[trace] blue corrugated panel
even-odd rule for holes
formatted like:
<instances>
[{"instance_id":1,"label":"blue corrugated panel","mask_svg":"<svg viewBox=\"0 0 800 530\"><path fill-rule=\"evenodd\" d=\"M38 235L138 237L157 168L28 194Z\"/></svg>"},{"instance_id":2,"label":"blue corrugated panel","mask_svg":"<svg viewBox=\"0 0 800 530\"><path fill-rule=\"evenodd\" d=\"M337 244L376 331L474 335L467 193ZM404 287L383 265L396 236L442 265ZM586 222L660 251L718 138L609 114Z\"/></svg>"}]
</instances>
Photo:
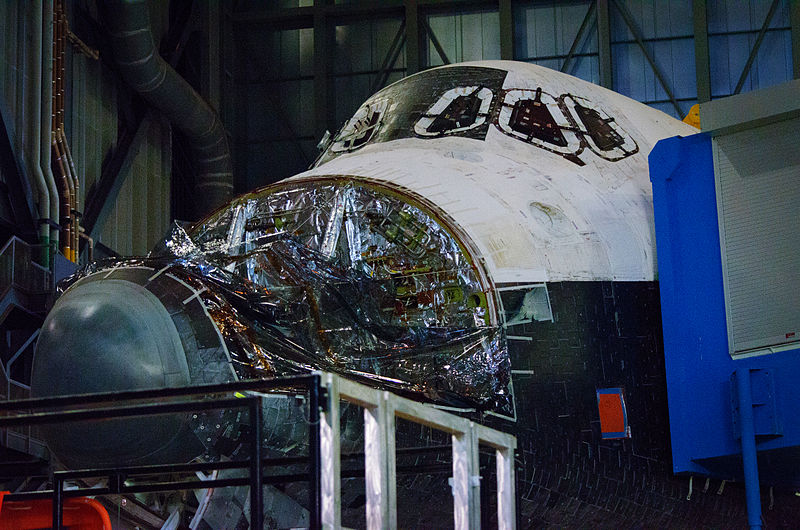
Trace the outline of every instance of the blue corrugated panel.
<instances>
[{"instance_id":1,"label":"blue corrugated panel","mask_svg":"<svg viewBox=\"0 0 800 530\"><path fill-rule=\"evenodd\" d=\"M771 7L772 1L756 0L724 0L708 2L708 23L712 97L716 98L733 94L738 81ZM782 0L772 19L751 69L741 90L745 92L782 83L792 78L791 53L791 40L789 16L789 0Z\"/></svg>"},{"instance_id":2,"label":"blue corrugated panel","mask_svg":"<svg viewBox=\"0 0 800 530\"><path fill-rule=\"evenodd\" d=\"M580 27L591 6L591 2L549 2L527 3L517 2L514 6L514 56L516 60L531 62L557 70L561 68ZM594 83L599 83L599 70L597 42L597 28L593 14L583 34L566 73Z\"/></svg>"},{"instance_id":3,"label":"blue corrugated panel","mask_svg":"<svg viewBox=\"0 0 800 530\"><path fill-rule=\"evenodd\" d=\"M691 3L674 0L658 3L627 0L615 5L610 9L614 90L659 109L681 120L696 101L695 60ZM634 33L627 24L619 9L626 9L642 38L645 47L658 68L676 101L680 111L676 109L643 53Z\"/></svg>"},{"instance_id":4,"label":"blue corrugated panel","mask_svg":"<svg viewBox=\"0 0 800 530\"><path fill-rule=\"evenodd\" d=\"M427 21L431 31L442 47L450 63L483 60L496 60L500 58L499 15L497 11L474 12L453 14L436 14L427 16ZM432 66L439 66L445 64L434 45L430 35L427 35L427 65Z\"/></svg>"},{"instance_id":5,"label":"blue corrugated panel","mask_svg":"<svg viewBox=\"0 0 800 530\"><path fill-rule=\"evenodd\" d=\"M736 437L731 396L731 374L739 368L754 370L752 374L754 388L769 388L773 410L768 423L775 426L770 433L758 437L759 465L762 484L800 484L800 422L795 421L800 395L800 349L735 360L728 353L725 310L711 143L710 137L703 133L684 138L672 138L660 141L650 154L650 169L653 188L659 276L662 310L673 464L675 473L705 474L724 479L741 477L740 444Z\"/></svg>"}]
</instances>

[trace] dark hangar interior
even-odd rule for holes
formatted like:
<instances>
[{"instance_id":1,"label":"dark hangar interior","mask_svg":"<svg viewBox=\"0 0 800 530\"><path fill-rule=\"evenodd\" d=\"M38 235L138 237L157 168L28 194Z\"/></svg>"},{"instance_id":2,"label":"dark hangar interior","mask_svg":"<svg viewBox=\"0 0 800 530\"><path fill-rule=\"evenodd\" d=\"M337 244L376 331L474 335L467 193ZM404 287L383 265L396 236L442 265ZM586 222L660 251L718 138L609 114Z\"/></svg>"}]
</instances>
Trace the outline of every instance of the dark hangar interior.
<instances>
[{"instance_id":1,"label":"dark hangar interior","mask_svg":"<svg viewBox=\"0 0 800 530\"><path fill-rule=\"evenodd\" d=\"M255 515L265 528L619 528L794 527L800 510L800 427L790 413L800 396L792 388L800 330L797 230L800 3L793 0L10 0L0 7L0 528L115 528L252 528ZM529 146L544 164L582 175L641 175L645 199L610 200L624 185L615 181L600 198L615 223L642 207L650 277L568 272L556 281L498 278L470 237L496 203L473 196L474 216L446 206L458 187L424 157L405 161L417 180L321 171L367 151L403 170L392 145L423 146L440 145L448 168L490 167L497 152L512 159ZM520 214L547 245L604 245L602 229L580 228L569 210L531 195ZM377 388L454 418L413 423L412 412L391 417L381 437L369 430L385 408L364 398ZM624 117L577 91L584 80L664 113L652 118L636 106ZM510 61L550 68L563 89L508 85L518 69ZM171 415L118 419L153 404L167 404ZM515 240L489 222L497 255ZM330 463L325 443L333 432L340 454ZM191 406L215 400L227 405L192 412ZM582 191L574 187L562 193L583 206ZM58 326L83 328L84 334L56 334ZM253 381L288 376L267 389ZM459 148L489 139L501 147ZM182 393L180 388L200 385L217 389ZM458 468L461 448L471 461ZM252 485L263 472L261 496ZM300 181L283 181L311 169Z\"/></svg>"}]
</instances>

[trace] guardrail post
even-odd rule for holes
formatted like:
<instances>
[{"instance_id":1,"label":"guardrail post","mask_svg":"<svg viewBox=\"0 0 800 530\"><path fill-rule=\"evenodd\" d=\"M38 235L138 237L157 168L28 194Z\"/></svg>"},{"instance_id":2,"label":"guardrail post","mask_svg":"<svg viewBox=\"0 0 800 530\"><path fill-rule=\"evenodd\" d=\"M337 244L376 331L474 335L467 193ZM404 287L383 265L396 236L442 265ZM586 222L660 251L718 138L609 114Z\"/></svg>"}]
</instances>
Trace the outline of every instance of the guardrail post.
<instances>
[{"instance_id":1,"label":"guardrail post","mask_svg":"<svg viewBox=\"0 0 800 530\"><path fill-rule=\"evenodd\" d=\"M248 408L251 418L251 436L252 451L250 461L84 470L75 472L53 472L53 491L24 493L29 498L52 498L53 529L63 526L63 500L66 494L85 493L95 495L133 492L124 483L127 473L150 475L171 472L190 472L211 469L249 469L251 476L195 482L182 481L156 484L160 488L147 491L162 491L166 485L181 489L250 485L251 505L250 521L253 528L263 526L263 449L261 443L263 419L261 396L250 394L248 401L237 397L105 407L86 407L90 405L121 400L136 400L247 391L263 392L265 388L282 388L301 384L309 386L309 472L301 477L309 479L310 528L341 528L340 410L339 401L344 399L365 409L365 476L367 484L367 524L369 528L395 530L397 526L395 425L397 417L450 433L453 440L454 516L456 529L478 528L480 524L480 484L478 450L479 444L487 445L497 450L498 498L498 527L504 530L515 530L519 523L515 519L515 457L516 439L512 436L421 403L328 374L317 372L309 376L280 378L264 381L246 381L194 387L29 399L12 402L0 402L0 428L97 419L105 419L215 409ZM90 476L108 476L108 487L63 491L65 481ZM282 478L293 480L302 476L290 475ZM19 415L19 410L34 411Z\"/></svg>"},{"instance_id":2,"label":"guardrail post","mask_svg":"<svg viewBox=\"0 0 800 530\"><path fill-rule=\"evenodd\" d=\"M62 530L63 502L63 485L61 480L56 473L53 477L53 490L52 513L52 528L55 530Z\"/></svg>"},{"instance_id":3,"label":"guardrail post","mask_svg":"<svg viewBox=\"0 0 800 530\"><path fill-rule=\"evenodd\" d=\"M309 389L309 463L310 485L309 489L310 505L310 529L315 530L321 529L321 462L320 433L320 409L321 377L319 373L315 373L312 377L312 383Z\"/></svg>"},{"instance_id":4,"label":"guardrail post","mask_svg":"<svg viewBox=\"0 0 800 530\"><path fill-rule=\"evenodd\" d=\"M261 437L262 429L262 415L261 398L253 396L249 400L249 406L251 429L250 480L251 523L250 528L259 530L263 530L263 518L264 514L263 505L263 497L262 480L263 474L262 451Z\"/></svg>"},{"instance_id":5,"label":"guardrail post","mask_svg":"<svg viewBox=\"0 0 800 530\"><path fill-rule=\"evenodd\" d=\"M480 484L477 434L474 429L473 422L469 422L464 432L453 434L452 438L453 454L453 483L454 505L454 521L456 530L468 530L480 527Z\"/></svg>"},{"instance_id":6,"label":"guardrail post","mask_svg":"<svg viewBox=\"0 0 800 530\"><path fill-rule=\"evenodd\" d=\"M397 529L396 498L396 482L395 421L394 412L388 391L383 391L378 394L377 406L366 407L364 411L365 428L364 433L366 503L366 512L367 528L371 529L393 530Z\"/></svg>"},{"instance_id":7,"label":"guardrail post","mask_svg":"<svg viewBox=\"0 0 800 530\"><path fill-rule=\"evenodd\" d=\"M321 472L321 521L323 528L330 528L337 529L341 528L340 461L340 427L339 404L338 377L325 373L323 377L323 385L327 387L326 406L321 415L319 425L322 463Z\"/></svg>"},{"instance_id":8,"label":"guardrail post","mask_svg":"<svg viewBox=\"0 0 800 530\"><path fill-rule=\"evenodd\" d=\"M498 530L516 530L516 512L515 471L514 452L512 448L496 449L497 492L498 520Z\"/></svg>"},{"instance_id":9,"label":"guardrail post","mask_svg":"<svg viewBox=\"0 0 800 530\"><path fill-rule=\"evenodd\" d=\"M16 237L13 237L11 245L12 254L11 267L11 272L10 285L14 285L15 280L16 258Z\"/></svg>"}]
</instances>

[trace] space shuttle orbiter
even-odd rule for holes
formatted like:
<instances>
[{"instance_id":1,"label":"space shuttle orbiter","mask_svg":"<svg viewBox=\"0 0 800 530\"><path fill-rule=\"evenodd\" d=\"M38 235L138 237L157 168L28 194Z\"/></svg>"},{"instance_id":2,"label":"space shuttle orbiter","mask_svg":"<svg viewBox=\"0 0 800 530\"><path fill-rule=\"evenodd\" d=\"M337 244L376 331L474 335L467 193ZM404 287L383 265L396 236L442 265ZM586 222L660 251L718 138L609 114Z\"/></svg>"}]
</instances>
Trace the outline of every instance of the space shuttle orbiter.
<instances>
[{"instance_id":1,"label":"space shuttle orbiter","mask_svg":"<svg viewBox=\"0 0 800 530\"><path fill-rule=\"evenodd\" d=\"M330 141L311 170L239 197L186 231L180 228L147 257L97 262L66 282L38 338L31 391L39 396L200 384L326 370L457 410L518 436L522 469L518 487L523 527L584 525L594 527L729 525L745 514L736 492L686 500L685 481L671 474L652 204L647 155L658 139L697 132L694 128L624 96L564 74L530 64L489 60L437 68L403 79L373 95ZM237 447L235 419L224 414L142 421L132 426L50 427L48 443L66 465L120 464L226 456ZM265 437L268 449L279 453L304 446L292 426L302 415L285 399L274 407ZM612 433L598 415L599 394L608 391L625 407L624 425ZM407 509L405 527L435 524L435 514ZM406 493L412 505L433 498L426 489L411 486Z\"/></svg>"}]
</instances>

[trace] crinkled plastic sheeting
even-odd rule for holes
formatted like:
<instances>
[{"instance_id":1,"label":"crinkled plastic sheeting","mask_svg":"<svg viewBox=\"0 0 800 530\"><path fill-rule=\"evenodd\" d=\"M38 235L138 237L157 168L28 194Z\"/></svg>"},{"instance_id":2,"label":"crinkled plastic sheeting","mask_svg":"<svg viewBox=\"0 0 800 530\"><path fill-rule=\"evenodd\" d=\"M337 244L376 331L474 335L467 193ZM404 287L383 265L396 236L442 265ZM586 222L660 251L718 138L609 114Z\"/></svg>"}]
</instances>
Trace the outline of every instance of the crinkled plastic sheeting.
<instances>
[{"instance_id":1,"label":"crinkled plastic sheeting","mask_svg":"<svg viewBox=\"0 0 800 530\"><path fill-rule=\"evenodd\" d=\"M238 374L243 378L289 375L319 369L344 374L381 387L444 404L510 413L510 367L503 328L487 325L487 300L473 267L452 235L427 213L397 196L352 181L289 185L240 198L195 227L189 234L176 224L170 237L145 259L158 269L172 263L172 272L206 288L202 296L226 342ZM92 270L121 264L117 261L95 265Z\"/></svg>"}]
</instances>

